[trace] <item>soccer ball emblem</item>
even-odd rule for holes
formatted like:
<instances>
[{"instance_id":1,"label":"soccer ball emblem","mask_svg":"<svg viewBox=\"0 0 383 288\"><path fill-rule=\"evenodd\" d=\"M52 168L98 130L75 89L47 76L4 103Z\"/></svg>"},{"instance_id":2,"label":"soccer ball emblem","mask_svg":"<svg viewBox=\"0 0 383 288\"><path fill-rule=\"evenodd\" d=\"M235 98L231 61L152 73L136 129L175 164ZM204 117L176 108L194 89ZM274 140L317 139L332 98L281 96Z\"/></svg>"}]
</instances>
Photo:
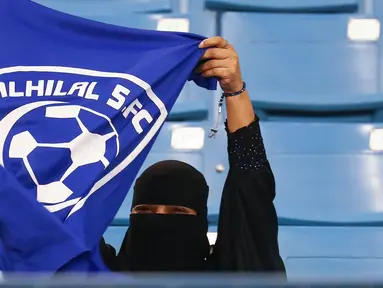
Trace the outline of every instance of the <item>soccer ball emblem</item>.
<instances>
[{"instance_id":1,"label":"soccer ball emblem","mask_svg":"<svg viewBox=\"0 0 383 288\"><path fill-rule=\"evenodd\" d=\"M67 207L76 204L81 197L68 200L74 192L64 182L77 168L95 163L102 163L105 170L111 162L106 158L107 146L107 141L115 137L116 152L114 157L118 155L119 151L118 135L116 130L109 118L104 115L85 107L74 105L57 105L51 106L45 108L45 117L57 119L75 119L81 131L80 134L70 141L63 143L44 143L38 142L32 134L27 130L14 135L11 139L9 150L9 158L17 159L21 159L25 166L27 172L37 188L37 200L45 205L46 208L53 204L63 203L62 207ZM38 147L45 148L69 149L71 163L62 176L58 179L50 183L40 184L30 161L29 157ZM102 121L108 123L111 132L101 135L90 131L81 119L80 114L83 110L96 116L103 118ZM66 200L69 205L64 205Z\"/></svg>"}]
</instances>

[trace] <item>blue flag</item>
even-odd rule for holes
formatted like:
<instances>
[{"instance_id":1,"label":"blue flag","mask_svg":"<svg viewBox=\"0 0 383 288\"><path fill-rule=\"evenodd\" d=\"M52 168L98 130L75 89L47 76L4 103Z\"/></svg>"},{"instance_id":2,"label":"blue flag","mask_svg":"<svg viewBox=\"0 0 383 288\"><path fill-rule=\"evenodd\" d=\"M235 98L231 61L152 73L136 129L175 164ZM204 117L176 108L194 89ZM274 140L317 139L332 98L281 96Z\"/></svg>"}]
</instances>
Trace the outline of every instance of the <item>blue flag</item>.
<instances>
[{"instance_id":1,"label":"blue flag","mask_svg":"<svg viewBox=\"0 0 383 288\"><path fill-rule=\"evenodd\" d=\"M200 78L192 72L204 51L197 46L204 39L199 35L149 31L118 27L79 18L55 11L28 0L0 0L0 137L0 236L4 250L0 262L4 271L97 271L105 269L98 252L98 242L118 210L161 128L186 81L191 80L208 89L216 89L216 80Z\"/></svg>"}]
</instances>

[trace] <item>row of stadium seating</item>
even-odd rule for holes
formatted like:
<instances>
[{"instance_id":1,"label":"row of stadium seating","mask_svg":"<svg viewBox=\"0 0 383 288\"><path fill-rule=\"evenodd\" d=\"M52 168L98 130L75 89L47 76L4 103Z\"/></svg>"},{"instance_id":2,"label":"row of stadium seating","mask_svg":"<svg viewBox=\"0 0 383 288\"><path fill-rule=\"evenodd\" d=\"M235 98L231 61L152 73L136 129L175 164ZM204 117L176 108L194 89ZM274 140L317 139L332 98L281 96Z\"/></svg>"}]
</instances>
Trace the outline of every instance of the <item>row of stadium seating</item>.
<instances>
[{"instance_id":1,"label":"row of stadium seating","mask_svg":"<svg viewBox=\"0 0 383 288\"><path fill-rule=\"evenodd\" d=\"M276 206L280 222L280 248L291 279L314 276L383 275L383 159L381 153L383 149L383 79L381 73L382 57L379 19L383 19L383 0L85 0L34 0L44 5L79 16L116 25L139 28L191 32L208 36L221 35L232 43L240 55L244 77L247 82L254 106L262 121L262 129L269 158L276 178L277 192ZM209 203L210 230L213 242L222 188L228 169L225 134L222 130L215 140L206 140L206 135L216 115L216 103L220 93L208 92L188 83L180 97L143 168L162 159L178 159L189 163L204 173L211 188ZM105 236L109 242L118 248L127 227L132 193L130 193Z\"/></svg>"},{"instance_id":2,"label":"row of stadium seating","mask_svg":"<svg viewBox=\"0 0 383 288\"><path fill-rule=\"evenodd\" d=\"M216 11L258 12L317 13L356 13L364 11L364 0L268 0L196 0L192 1L188 0L113 0L109 1L99 0L92 1L91 8L88 0L83 1L69 0L35 0L35 1L62 11L76 15L94 15L99 13L104 14L113 13L113 15L120 13L124 15L124 11L130 13L188 13L189 11L198 12L207 10ZM105 8L110 8L109 12L105 11Z\"/></svg>"}]
</instances>

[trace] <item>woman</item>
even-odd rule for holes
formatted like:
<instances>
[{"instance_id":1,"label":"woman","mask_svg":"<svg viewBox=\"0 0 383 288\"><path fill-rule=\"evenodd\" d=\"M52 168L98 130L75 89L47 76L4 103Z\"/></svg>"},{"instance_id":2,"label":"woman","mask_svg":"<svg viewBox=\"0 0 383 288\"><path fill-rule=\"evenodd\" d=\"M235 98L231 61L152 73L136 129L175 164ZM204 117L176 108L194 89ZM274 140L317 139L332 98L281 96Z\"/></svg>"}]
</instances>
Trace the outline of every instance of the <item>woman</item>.
<instances>
[{"instance_id":1,"label":"woman","mask_svg":"<svg viewBox=\"0 0 383 288\"><path fill-rule=\"evenodd\" d=\"M284 265L279 254L278 241L278 222L273 202L275 195L275 186L273 174L267 161L257 117L254 114L252 104L241 75L238 56L233 47L222 37L213 37L202 42L199 48L208 48L202 59L202 63L196 70L205 77L214 77L218 79L225 96L227 115L228 149L230 168L223 192L220 210L217 241L214 247L210 248L206 234L208 229L207 210L208 186L202 174L187 164L176 161L165 161L150 166L135 183L130 225L120 250L117 256L114 248L101 241L101 253L106 264L113 271L212 271L285 272Z\"/></svg>"}]
</instances>

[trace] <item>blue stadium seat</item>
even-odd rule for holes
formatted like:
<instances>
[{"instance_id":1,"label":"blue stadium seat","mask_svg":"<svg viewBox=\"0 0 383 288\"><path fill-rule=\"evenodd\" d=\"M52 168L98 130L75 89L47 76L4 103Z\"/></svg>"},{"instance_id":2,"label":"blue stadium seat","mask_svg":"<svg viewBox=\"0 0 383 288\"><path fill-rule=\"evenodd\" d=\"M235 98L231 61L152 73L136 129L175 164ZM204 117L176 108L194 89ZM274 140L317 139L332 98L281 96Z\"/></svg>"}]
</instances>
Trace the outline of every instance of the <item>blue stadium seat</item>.
<instances>
[{"instance_id":1,"label":"blue stadium seat","mask_svg":"<svg viewBox=\"0 0 383 288\"><path fill-rule=\"evenodd\" d=\"M366 225L365 227L307 227L303 226L289 227L281 226L279 230L279 236L280 250L287 269L288 279L291 281L315 279L347 279L347 281L364 277L371 280L381 276L383 272L383 251L382 247L383 235L383 231L382 227L370 227Z\"/></svg>"},{"instance_id":2,"label":"blue stadium seat","mask_svg":"<svg viewBox=\"0 0 383 288\"><path fill-rule=\"evenodd\" d=\"M33 0L33 1L59 11L81 17L97 21L126 27L156 30L158 27L158 22L164 18L184 18L190 21L190 25L189 30L184 32L190 32L207 36L212 36L216 34L215 19L215 13L207 11L203 12L200 6L200 10L195 8L196 4L184 7L177 0L83 0Z\"/></svg>"},{"instance_id":3,"label":"blue stadium seat","mask_svg":"<svg viewBox=\"0 0 383 288\"><path fill-rule=\"evenodd\" d=\"M276 203L279 216L287 222L302 221L312 221L320 223L367 223L383 220L383 195L379 192L383 184L383 180L381 176L383 169L383 153L371 150L370 145L370 136L373 129L383 128L383 123L374 125L368 124L333 123L287 123L265 122L261 125L269 158L276 178L278 195Z\"/></svg>"},{"instance_id":4,"label":"blue stadium seat","mask_svg":"<svg viewBox=\"0 0 383 288\"><path fill-rule=\"evenodd\" d=\"M380 20L381 26L381 33L380 31L381 36L379 40L380 47L382 47L383 39L382 34L383 28L382 30L383 16L383 1L378 0L374 0L370 2L367 3L371 3L374 5L370 6L369 5L369 10L368 12L373 16ZM383 64L382 59L383 61L383 52L381 49L380 54L380 65L382 65ZM381 83L383 83L383 76L381 73Z\"/></svg>"},{"instance_id":5,"label":"blue stadium seat","mask_svg":"<svg viewBox=\"0 0 383 288\"><path fill-rule=\"evenodd\" d=\"M117 13L121 15L129 13L169 13L174 12L175 5L174 0L32 0L54 9L71 14L84 17L100 14L104 15L108 14L113 16Z\"/></svg>"},{"instance_id":6,"label":"blue stadium seat","mask_svg":"<svg viewBox=\"0 0 383 288\"><path fill-rule=\"evenodd\" d=\"M262 120L298 120L317 121L321 120L334 121L359 122L379 121L383 98L380 94L380 53L378 44L374 42L353 42L347 39L347 32L349 17L342 15L276 14L246 13L230 13L223 13L222 20L222 35L228 39L235 47L240 55L244 77L247 81L255 107L258 111Z\"/></svg>"},{"instance_id":7,"label":"blue stadium seat","mask_svg":"<svg viewBox=\"0 0 383 288\"><path fill-rule=\"evenodd\" d=\"M383 124L325 123L297 123L263 122L262 129L269 158L276 179L277 195L275 203L279 218L280 230L279 234L281 255L285 261L290 279L296 279L300 277L347 276L352 270L353 276L368 275L376 275L383 272L383 195L381 191L383 184L383 154L370 150L370 136L373 129L383 129Z\"/></svg>"},{"instance_id":8,"label":"blue stadium seat","mask_svg":"<svg viewBox=\"0 0 383 288\"><path fill-rule=\"evenodd\" d=\"M382 1L377 0L373 0L373 5L372 9L373 9L372 11L374 15L383 16L383 5Z\"/></svg>"},{"instance_id":9,"label":"blue stadium seat","mask_svg":"<svg viewBox=\"0 0 383 288\"><path fill-rule=\"evenodd\" d=\"M305 13L348 13L357 12L359 7L359 0L206 0L206 7L213 10L230 11L264 12Z\"/></svg>"}]
</instances>

